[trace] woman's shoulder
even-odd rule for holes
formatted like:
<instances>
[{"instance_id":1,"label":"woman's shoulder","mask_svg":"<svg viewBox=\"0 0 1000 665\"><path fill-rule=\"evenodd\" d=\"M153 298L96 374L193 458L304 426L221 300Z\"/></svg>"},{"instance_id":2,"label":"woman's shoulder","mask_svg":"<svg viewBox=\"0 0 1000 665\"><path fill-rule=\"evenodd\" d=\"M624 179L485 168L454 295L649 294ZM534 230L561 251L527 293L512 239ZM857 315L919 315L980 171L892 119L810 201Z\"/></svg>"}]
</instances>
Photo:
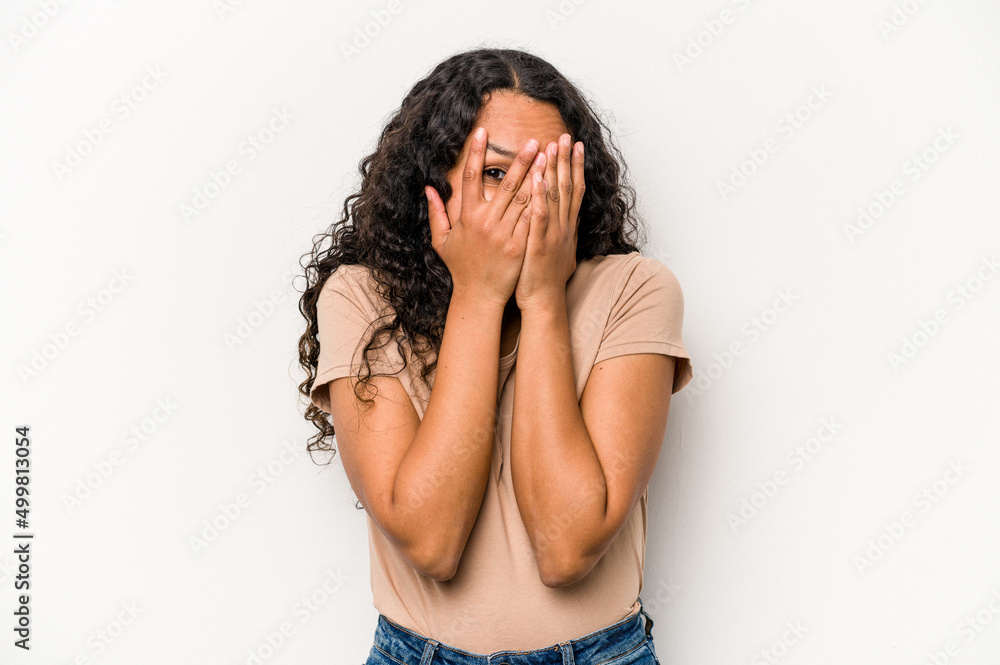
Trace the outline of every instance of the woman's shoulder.
<instances>
[{"instance_id":1,"label":"woman's shoulder","mask_svg":"<svg viewBox=\"0 0 1000 665\"><path fill-rule=\"evenodd\" d=\"M613 287L620 287L628 280L643 280L653 277L676 283L676 278L671 269L655 257L645 255L637 250L631 252L619 254L598 255L580 262L571 279L586 284L589 288L603 283Z\"/></svg>"},{"instance_id":2,"label":"woman's shoulder","mask_svg":"<svg viewBox=\"0 0 1000 665\"><path fill-rule=\"evenodd\" d=\"M361 264L339 264L327 277L327 283L349 282L356 283L365 277L370 276L371 272L369 267Z\"/></svg>"},{"instance_id":3,"label":"woman's shoulder","mask_svg":"<svg viewBox=\"0 0 1000 665\"><path fill-rule=\"evenodd\" d=\"M370 297L377 295L377 283L372 270L369 266L361 264L339 264L326 278L324 285L324 290L341 290L348 289Z\"/></svg>"},{"instance_id":4,"label":"woman's shoulder","mask_svg":"<svg viewBox=\"0 0 1000 665\"><path fill-rule=\"evenodd\" d=\"M602 255L597 255L581 262L579 265L589 265L595 268L599 266L609 268L616 266L621 267L639 264L654 265L664 265L655 257L646 255L637 249L631 252Z\"/></svg>"},{"instance_id":5,"label":"woman's shoulder","mask_svg":"<svg viewBox=\"0 0 1000 665\"><path fill-rule=\"evenodd\" d=\"M321 300L332 298L345 298L370 314L384 311L388 304L380 295L377 288L377 283L370 267L362 264L341 264L327 276L321 290Z\"/></svg>"}]
</instances>

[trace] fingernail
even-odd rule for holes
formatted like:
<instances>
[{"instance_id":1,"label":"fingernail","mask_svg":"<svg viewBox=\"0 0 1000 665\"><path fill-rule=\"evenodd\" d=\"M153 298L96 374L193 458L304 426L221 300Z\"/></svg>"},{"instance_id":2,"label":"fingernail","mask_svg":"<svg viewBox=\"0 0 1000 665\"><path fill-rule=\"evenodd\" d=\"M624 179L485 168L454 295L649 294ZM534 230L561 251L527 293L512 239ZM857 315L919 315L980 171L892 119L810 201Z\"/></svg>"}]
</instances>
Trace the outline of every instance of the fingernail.
<instances>
[{"instance_id":1,"label":"fingernail","mask_svg":"<svg viewBox=\"0 0 1000 665\"><path fill-rule=\"evenodd\" d=\"M530 139L527 144L526 148L531 151L533 151L537 150L538 146L539 145L537 140L535 139Z\"/></svg>"},{"instance_id":2,"label":"fingernail","mask_svg":"<svg viewBox=\"0 0 1000 665\"><path fill-rule=\"evenodd\" d=\"M534 159L533 166L537 167L541 167L543 165L545 158L545 152L539 152Z\"/></svg>"},{"instance_id":3,"label":"fingernail","mask_svg":"<svg viewBox=\"0 0 1000 665\"><path fill-rule=\"evenodd\" d=\"M485 129L482 127L480 127L476 129L474 136L475 140L480 141L483 139L485 133Z\"/></svg>"}]
</instances>

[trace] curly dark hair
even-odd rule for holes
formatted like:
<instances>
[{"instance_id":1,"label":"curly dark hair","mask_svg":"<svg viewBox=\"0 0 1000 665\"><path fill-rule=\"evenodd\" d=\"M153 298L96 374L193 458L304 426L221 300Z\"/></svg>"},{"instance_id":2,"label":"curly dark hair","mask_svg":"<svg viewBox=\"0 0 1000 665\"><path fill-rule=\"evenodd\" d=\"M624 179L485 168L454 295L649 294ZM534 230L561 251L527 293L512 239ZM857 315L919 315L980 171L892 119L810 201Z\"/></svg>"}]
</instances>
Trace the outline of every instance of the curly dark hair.
<instances>
[{"instance_id":1,"label":"curly dark hair","mask_svg":"<svg viewBox=\"0 0 1000 665\"><path fill-rule=\"evenodd\" d=\"M599 255L624 254L636 251L645 243L645 232L621 152L612 140L609 125L597 114L583 94L550 63L521 49L480 48L451 55L411 88L383 129L374 152L360 161L361 186L344 201L341 219L323 233L314 236L308 264L303 266L307 285L298 304L307 326L299 341L299 362L308 377L298 386L308 405L304 415L319 429L306 446L308 451L337 452L331 444L335 429L327 414L309 401L319 357L317 301L327 278L341 265L360 264L370 268L380 294L391 307L364 347L364 367L359 369L354 394L369 407L375 402L360 394L372 377L370 354L385 346L393 336L406 367L405 343L421 361L420 378L429 386L427 377L436 366L453 285L449 271L432 246L424 187L432 185L446 202L452 194L447 178L475 125L481 109L493 91L515 92L556 106L574 141L582 141L588 151L584 169L587 186L579 213L577 263Z\"/></svg>"}]
</instances>

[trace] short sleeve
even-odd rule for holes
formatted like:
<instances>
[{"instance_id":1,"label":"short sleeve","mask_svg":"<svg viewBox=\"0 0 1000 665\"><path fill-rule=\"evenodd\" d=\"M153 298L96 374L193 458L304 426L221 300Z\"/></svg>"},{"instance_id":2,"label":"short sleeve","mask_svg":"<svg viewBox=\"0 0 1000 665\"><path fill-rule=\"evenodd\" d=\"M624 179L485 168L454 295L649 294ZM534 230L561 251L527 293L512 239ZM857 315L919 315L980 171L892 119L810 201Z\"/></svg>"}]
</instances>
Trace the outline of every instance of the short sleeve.
<instances>
[{"instance_id":1,"label":"short sleeve","mask_svg":"<svg viewBox=\"0 0 1000 665\"><path fill-rule=\"evenodd\" d=\"M319 389L335 379L357 374L363 363L363 350L375 329L385 321L378 321L384 301L374 290L365 266L343 265L327 278L317 301L317 316L319 351L316 376L310 394L312 403L327 413L331 411L327 388ZM370 353L372 374L395 374L402 368L402 362L394 342L391 341L375 353Z\"/></svg>"},{"instance_id":2,"label":"short sleeve","mask_svg":"<svg viewBox=\"0 0 1000 665\"><path fill-rule=\"evenodd\" d=\"M693 373L690 357L685 348L682 338L683 311L684 305L680 284L671 270L655 259L637 253L628 259L615 287L615 295L607 326L594 363L617 356L641 353L656 353L676 357L672 394L676 393L691 380Z\"/></svg>"}]
</instances>

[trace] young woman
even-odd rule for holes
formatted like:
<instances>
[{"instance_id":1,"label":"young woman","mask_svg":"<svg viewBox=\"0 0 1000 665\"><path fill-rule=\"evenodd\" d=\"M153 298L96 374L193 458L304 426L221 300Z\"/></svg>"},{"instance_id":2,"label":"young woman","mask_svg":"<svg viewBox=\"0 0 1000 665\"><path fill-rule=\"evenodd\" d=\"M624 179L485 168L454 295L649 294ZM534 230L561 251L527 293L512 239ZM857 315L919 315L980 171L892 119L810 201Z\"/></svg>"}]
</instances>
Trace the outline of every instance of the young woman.
<instances>
[{"instance_id":1,"label":"young woman","mask_svg":"<svg viewBox=\"0 0 1000 665\"><path fill-rule=\"evenodd\" d=\"M374 152L361 162L361 189L346 199L340 221L316 239L306 270L309 285L299 305L309 325L300 342L300 361L308 376L299 389L311 402L305 414L320 430L307 449L335 452L329 441L335 433L345 472L368 518L372 593L379 616L368 664L532 665L657 663L648 618L640 603L646 531L646 490L664 437L671 394L685 386L693 371L681 337L683 306L681 287L668 267L639 253L635 195L608 130L577 88L547 62L522 50L480 49L451 56L411 88L383 131Z\"/></svg>"}]
</instances>

